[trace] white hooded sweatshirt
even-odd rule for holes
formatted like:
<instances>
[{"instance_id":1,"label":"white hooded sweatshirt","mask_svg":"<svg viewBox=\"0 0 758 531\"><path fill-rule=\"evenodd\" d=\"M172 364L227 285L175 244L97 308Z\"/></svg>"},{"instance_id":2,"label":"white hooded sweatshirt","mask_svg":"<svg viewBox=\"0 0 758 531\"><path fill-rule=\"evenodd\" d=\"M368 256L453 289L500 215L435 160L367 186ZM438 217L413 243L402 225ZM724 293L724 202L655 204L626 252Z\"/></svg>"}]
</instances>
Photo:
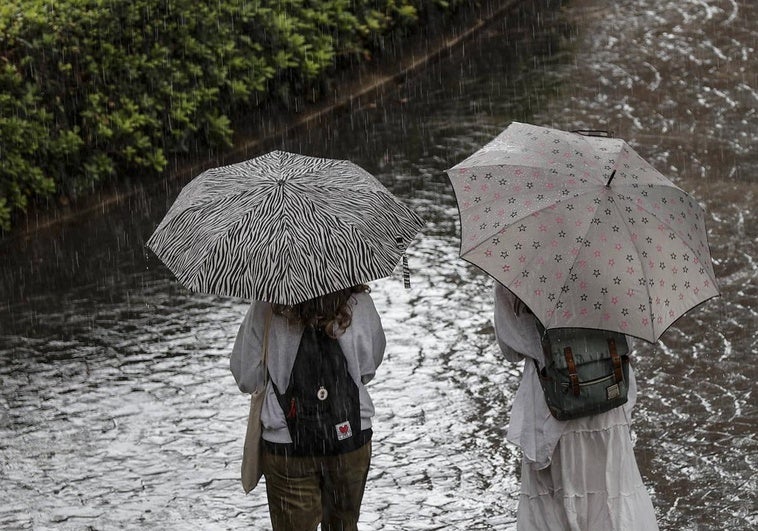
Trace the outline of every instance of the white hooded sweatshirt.
<instances>
[{"instance_id":1,"label":"white hooded sweatshirt","mask_svg":"<svg viewBox=\"0 0 758 531\"><path fill-rule=\"evenodd\" d=\"M352 307L352 322L346 331L337 338L346 358L350 374L358 387L361 412L361 430L369 429L374 412L374 406L365 386L373 377L384 356L386 341L380 318L369 293L354 293L349 302ZM284 414L276 397L272 382L282 391L287 388L304 328L302 324L294 324L281 316L273 315L269 331L267 364L270 377L261 415L263 430L262 439L275 443L292 443ZM251 393L263 384L265 372L262 362L263 341L266 315L271 304L263 302L254 302L242 322L231 355L230 368L240 390L246 393Z\"/></svg>"}]
</instances>

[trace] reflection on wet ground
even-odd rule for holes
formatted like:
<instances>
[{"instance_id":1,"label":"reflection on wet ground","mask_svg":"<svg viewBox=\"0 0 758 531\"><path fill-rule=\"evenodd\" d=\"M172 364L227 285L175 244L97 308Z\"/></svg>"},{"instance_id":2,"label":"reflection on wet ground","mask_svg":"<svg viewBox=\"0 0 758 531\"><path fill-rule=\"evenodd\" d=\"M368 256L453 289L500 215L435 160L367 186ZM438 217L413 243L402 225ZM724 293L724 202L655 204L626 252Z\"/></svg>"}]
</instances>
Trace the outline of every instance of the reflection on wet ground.
<instances>
[{"instance_id":1,"label":"reflection on wet ground","mask_svg":"<svg viewBox=\"0 0 758 531\"><path fill-rule=\"evenodd\" d=\"M597 0L578 0L520 15L512 14L373 105L331 117L272 146L309 154L353 159L410 202L431 223L410 250L413 288L404 291L399 275L373 283L373 293L388 333L388 354L371 388L377 407L373 464L361 519L365 530L515 530L519 456L503 439L510 404L519 379L519 367L507 364L496 351L491 323L491 280L457 258L457 210L444 170L477 149L514 120L564 128L609 128L707 206L710 242L722 295L676 322L656 346L640 343L636 360L641 393L635 421L638 463L653 496L662 530L745 529L756 527L756 411L750 400L755 384L757 268L756 224L758 68L755 52L757 5L729 0L638 0L611 4ZM0 307L0 477L3 487L0 527L11 529L269 529L264 488L244 497L237 478L247 405L227 369L230 346L247 305L242 301L187 294L142 246L179 189L169 182L164 189L145 190L117 209L1 248Z\"/></svg>"}]
</instances>

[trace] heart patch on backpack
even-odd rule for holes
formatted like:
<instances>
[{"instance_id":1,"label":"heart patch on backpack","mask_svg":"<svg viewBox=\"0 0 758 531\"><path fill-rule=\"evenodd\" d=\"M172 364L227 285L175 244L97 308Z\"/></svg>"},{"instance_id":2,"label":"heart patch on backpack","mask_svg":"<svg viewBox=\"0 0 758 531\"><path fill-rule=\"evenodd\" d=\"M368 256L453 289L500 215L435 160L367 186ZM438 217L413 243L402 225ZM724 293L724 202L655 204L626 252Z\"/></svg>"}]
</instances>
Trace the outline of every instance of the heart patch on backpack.
<instances>
[{"instance_id":1,"label":"heart patch on backpack","mask_svg":"<svg viewBox=\"0 0 758 531\"><path fill-rule=\"evenodd\" d=\"M350 423L349 421L345 421L335 426L337 435L337 439L340 441L350 438L353 434Z\"/></svg>"}]
</instances>

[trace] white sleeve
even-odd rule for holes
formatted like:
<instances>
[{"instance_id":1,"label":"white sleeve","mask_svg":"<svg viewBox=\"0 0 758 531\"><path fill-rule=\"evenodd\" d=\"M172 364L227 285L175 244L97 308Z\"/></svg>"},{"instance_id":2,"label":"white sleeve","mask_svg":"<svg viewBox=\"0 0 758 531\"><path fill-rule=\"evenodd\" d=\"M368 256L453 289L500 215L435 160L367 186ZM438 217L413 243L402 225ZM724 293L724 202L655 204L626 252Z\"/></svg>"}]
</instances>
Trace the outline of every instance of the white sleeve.
<instances>
[{"instance_id":1,"label":"white sleeve","mask_svg":"<svg viewBox=\"0 0 758 531\"><path fill-rule=\"evenodd\" d=\"M517 362L527 356L542 362L543 358L539 333L536 326L536 319L531 313L523 312L517 315L514 308L516 297L508 290L497 282L495 288L494 323L496 338L503 353L509 361Z\"/></svg>"},{"instance_id":2,"label":"white sleeve","mask_svg":"<svg viewBox=\"0 0 758 531\"><path fill-rule=\"evenodd\" d=\"M386 338L381 319L374 305L373 300L371 300L371 312L373 319L374 328L372 336L372 345L374 364L374 371L382 363L386 347Z\"/></svg>"},{"instance_id":3,"label":"white sleeve","mask_svg":"<svg viewBox=\"0 0 758 531\"><path fill-rule=\"evenodd\" d=\"M355 293L352 299L352 322L344 334L340 335L338 339L343 350L350 363L354 363L351 371L356 380L366 384L374 377L376 370L383 360L386 346L386 339L381 320L372 299L368 293Z\"/></svg>"},{"instance_id":4,"label":"white sleeve","mask_svg":"<svg viewBox=\"0 0 758 531\"><path fill-rule=\"evenodd\" d=\"M230 361L230 369L241 392L251 393L263 384L264 378L262 363L263 323L261 305L254 302L250 307L240 326L233 348Z\"/></svg>"},{"instance_id":5,"label":"white sleeve","mask_svg":"<svg viewBox=\"0 0 758 531\"><path fill-rule=\"evenodd\" d=\"M362 383L367 384L374 376L376 370L383 360L386 347L386 337L381 322L377 313L377 320L372 337L373 370L369 372L365 372L361 376Z\"/></svg>"}]
</instances>

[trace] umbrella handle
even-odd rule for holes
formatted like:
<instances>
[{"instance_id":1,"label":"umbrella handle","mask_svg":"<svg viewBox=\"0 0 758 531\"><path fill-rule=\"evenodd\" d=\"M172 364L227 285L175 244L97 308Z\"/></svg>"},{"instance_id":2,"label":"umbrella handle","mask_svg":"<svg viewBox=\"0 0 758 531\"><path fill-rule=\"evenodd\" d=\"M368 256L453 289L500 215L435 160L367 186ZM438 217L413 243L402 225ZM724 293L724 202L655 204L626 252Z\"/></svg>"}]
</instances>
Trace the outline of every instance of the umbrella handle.
<instances>
[{"instance_id":1,"label":"umbrella handle","mask_svg":"<svg viewBox=\"0 0 758 531\"><path fill-rule=\"evenodd\" d=\"M410 289L411 286L410 281L410 273L409 271L407 255L404 253L402 256L403 278L404 286L405 289Z\"/></svg>"},{"instance_id":2,"label":"umbrella handle","mask_svg":"<svg viewBox=\"0 0 758 531\"><path fill-rule=\"evenodd\" d=\"M570 132L574 133L579 134L583 136L589 136L611 138L615 137L613 131L594 129L579 129L577 130L573 130Z\"/></svg>"},{"instance_id":3,"label":"umbrella handle","mask_svg":"<svg viewBox=\"0 0 758 531\"><path fill-rule=\"evenodd\" d=\"M396 237L397 248L401 251L402 255L402 271L404 287L406 289L410 289L410 273L409 269L407 256L404 251L403 241L401 237Z\"/></svg>"}]
</instances>

